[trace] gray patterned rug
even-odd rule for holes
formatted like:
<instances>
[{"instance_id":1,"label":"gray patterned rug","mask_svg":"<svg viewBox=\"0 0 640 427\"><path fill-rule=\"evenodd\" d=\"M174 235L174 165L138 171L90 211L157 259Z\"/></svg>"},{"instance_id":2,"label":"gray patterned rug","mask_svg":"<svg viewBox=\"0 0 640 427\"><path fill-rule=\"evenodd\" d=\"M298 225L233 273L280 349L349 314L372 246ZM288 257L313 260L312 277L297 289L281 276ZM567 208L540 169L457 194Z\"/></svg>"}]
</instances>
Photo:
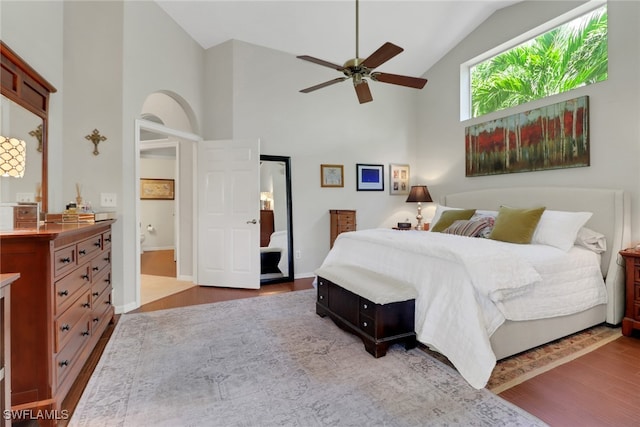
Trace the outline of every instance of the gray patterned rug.
<instances>
[{"instance_id":1,"label":"gray patterned rug","mask_svg":"<svg viewBox=\"0 0 640 427\"><path fill-rule=\"evenodd\" d=\"M315 290L307 290L274 295L146 313L123 315L70 421L70 426L403 426L531 426L544 425L540 420L486 390L474 390L452 369L417 349L406 352L402 346L392 346L385 357L375 359L365 351L361 340L337 328L332 321L315 315Z\"/></svg>"}]
</instances>

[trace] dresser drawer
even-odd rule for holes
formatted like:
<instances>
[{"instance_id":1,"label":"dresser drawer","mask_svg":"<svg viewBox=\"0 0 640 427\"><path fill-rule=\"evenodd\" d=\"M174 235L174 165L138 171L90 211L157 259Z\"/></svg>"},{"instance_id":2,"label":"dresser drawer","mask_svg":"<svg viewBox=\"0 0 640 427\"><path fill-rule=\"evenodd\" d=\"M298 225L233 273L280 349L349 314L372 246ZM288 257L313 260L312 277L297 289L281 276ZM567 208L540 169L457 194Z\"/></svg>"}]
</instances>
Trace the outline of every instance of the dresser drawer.
<instances>
[{"instance_id":1,"label":"dresser drawer","mask_svg":"<svg viewBox=\"0 0 640 427\"><path fill-rule=\"evenodd\" d=\"M77 247L78 257L79 262L82 262L83 258L88 259L92 255L98 252L102 249L102 234L100 234L87 239L82 241L78 243Z\"/></svg>"},{"instance_id":2,"label":"dresser drawer","mask_svg":"<svg viewBox=\"0 0 640 427\"><path fill-rule=\"evenodd\" d=\"M70 270L76 267L76 261L77 257L76 250L76 245L72 245L56 250L54 253L54 258L53 262L54 268L54 273L56 277L61 275Z\"/></svg>"},{"instance_id":3,"label":"dresser drawer","mask_svg":"<svg viewBox=\"0 0 640 427\"><path fill-rule=\"evenodd\" d=\"M92 322L94 327L99 324L104 320L104 317L111 317L112 300L111 299L111 287L106 288L94 301L92 313Z\"/></svg>"},{"instance_id":4,"label":"dresser drawer","mask_svg":"<svg viewBox=\"0 0 640 427\"><path fill-rule=\"evenodd\" d=\"M54 322L55 342L54 352L59 352L69 341L72 337L82 335L83 331L87 331L86 323L81 320L88 315L91 311L90 299L88 291L83 295L68 309Z\"/></svg>"},{"instance_id":5,"label":"dresser drawer","mask_svg":"<svg viewBox=\"0 0 640 427\"><path fill-rule=\"evenodd\" d=\"M61 351L57 353L55 357L56 381L58 385L62 383L66 377L73 369L74 363L78 362L83 363L79 358L82 348L89 342L91 335L91 318L88 312L87 315L82 318L79 323L78 333L72 336L69 340L68 344L63 347Z\"/></svg>"},{"instance_id":6,"label":"dresser drawer","mask_svg":"<svg viewBox=\"0 0 640 427\"><path fill-rule=\"evenodd\" d=\"M110 270L104 270L100 272L99 277L94 277L92 284L91 297L92 295L92 301L94 305L99 296L106 290L104 289L110 288L111 282L111 274Z\"/></svg>"},{"instance_id":7,"label":"dresser drawer","mask_svg":"<svg viewBox=\"0 0 640 427\"><path fill-rule=\"evenodd\" d=\"M640 321L640 303L636 303L635 305L634 303L634 320L639 321Z\"/></svg>"},{"instance_id":8,"label":"dresser drawer","mask_svg":"<svg viewBox=\"0 0 640 427\"><path fill-rule=\"evenodd\" d=\"M86 263L55 283L54 288L55 314L58 315L64 312L68 308L70 307L77 297L76 293L86 285L89 285L90 281L90 264Z\"/></svg>"},{"instance_id":9,"label":"dresser drawer","mask_svg":"<svg viewBox=\"0 0 640 427\"><path fill-rule=\"evenodd\" d=\"M635 283L634 286L634 291L635 289L634 295L634 299L636 302L640 302L640 283Z\"/></svg>"},{"instance_id":10,"label":"dresser drawer","mask_svg":"<svg viewBox=\"0 0 640 427\"><path fill-rule=\"evenodd\" d=\"M110 265L111 251L107 251L103 252L96 257L91 262L92 273L94 277Z\"/></svg>"},{"instance_id":11,"label":"dresser drawer","mask_svg":"<svg viewBox=\"0 0 640 427\"><path fill-rule=\"evenodd\" d=\"M103 249L106 250L111 248L112 234L110 230L109 231L102 234L102 237Z\"/></svg>"},{"instance_id":12,"label":"dresser drawer","mask_svg":"<svg viewBox=\"0 0 640 427\"><path fill-rule=\"evenodd\" d=\"M636 264L634 268L634 279L636 282L640 282L640 266L638 263L638 259L636 259Z\"/></svg>"}]
</instances>

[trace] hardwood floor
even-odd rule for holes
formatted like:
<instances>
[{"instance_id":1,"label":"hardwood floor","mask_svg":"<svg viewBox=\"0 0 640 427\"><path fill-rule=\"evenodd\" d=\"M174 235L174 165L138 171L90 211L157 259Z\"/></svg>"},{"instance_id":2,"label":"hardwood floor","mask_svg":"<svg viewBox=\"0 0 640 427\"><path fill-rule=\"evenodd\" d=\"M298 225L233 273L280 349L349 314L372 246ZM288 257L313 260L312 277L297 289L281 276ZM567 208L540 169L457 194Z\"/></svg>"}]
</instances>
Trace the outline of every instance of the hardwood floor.
<instances>
[{"instance_id":1,"label":"hardwood floor","mask_svg":"<svg viewBox=\"0 0 640 427\"><path fill-rule=\"evenodd\" d=\"M637 388L640 383L640 337L622 337L588 354L503 392L500 396L536 416L552 426L587 426L612 427L637 426L640 413L640 395ZM300 279L292 282L262 286L259 290L250 290L202 287L198 286L145 305L134 311L139 313L171 308L293 291L311 288L312 279ZM112 324L106 331L81 374L61 407L72 413L114 329ZM67 426L67 421L61 421L58 426Z\"/></svg>"},{"instance_id":2,"label":"hardwood floor","mask_svg":"<svg viewBox=\"0 0 640 427\"><path fill-rule=\"evenodd\" d=\"M611 426L619 427L640 425L640 394L637 389L640 384L640 337L622 337L569 363L560 366L501 393L501 397L528 411L552 426Z\"/></svg>"},{"instance_id":3,"label":"hardwood floor","mask_svg":"<svg viewBox=\"0 0 640 427\"><path fill-rule=\"evenodd\" d=\"M146 251L141 254L141 274L146 274L158 276L177 277L176 264L174 260L174 250L158 250L156 251Z\"/></svg>"}]
</instances>

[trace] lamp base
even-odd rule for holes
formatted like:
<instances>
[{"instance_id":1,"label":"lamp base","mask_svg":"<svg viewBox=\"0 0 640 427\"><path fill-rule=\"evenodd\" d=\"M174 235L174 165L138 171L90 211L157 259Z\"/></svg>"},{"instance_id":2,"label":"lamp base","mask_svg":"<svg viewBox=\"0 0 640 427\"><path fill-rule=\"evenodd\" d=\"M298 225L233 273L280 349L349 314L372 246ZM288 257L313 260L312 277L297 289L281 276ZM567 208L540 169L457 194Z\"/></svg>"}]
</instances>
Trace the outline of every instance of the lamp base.
<instances>
[{"instance_id":1,"label":"lamp base","mask_svg":"<svg viewBox=\"0 0 640 427\"><path fill-rule=\"evenodd\" d=\"M418 202L417 209L417 217L416 215L417 223L415 227L415 230L422 230L423 228L421 210L421 202Z\"/></svg>"}]
</instances>

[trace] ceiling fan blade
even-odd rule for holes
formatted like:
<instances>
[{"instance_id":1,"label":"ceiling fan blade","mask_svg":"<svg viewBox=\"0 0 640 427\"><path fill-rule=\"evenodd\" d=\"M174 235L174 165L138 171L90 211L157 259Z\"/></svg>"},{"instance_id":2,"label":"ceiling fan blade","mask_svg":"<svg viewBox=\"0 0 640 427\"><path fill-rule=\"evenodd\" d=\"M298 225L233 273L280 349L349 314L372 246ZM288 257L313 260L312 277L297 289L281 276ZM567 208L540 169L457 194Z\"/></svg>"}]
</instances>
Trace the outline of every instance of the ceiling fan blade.
<instances>
[{"instance_id":1,"label":"ceiling fan blade","mask_svg":"<svg viewBox=\"0 0 640 427\"><path fill-rule=\"evenodd\" d=\"M370 102L373 100L369 87L366 80L362 79L358 84L353 84L360 104Z\"/></svg>"},{"instance_id":2,"label":"ceiling fan blade","mask_svg":"<svg viewBox=\"0 0 640 427\"><path fill-rule=\"evenodd\" d=\"M405 76L393 74L376 72L371 74L371 78L376 81L392 84L404 86L412 88L421 89L426 85L427 79Z\"/></svg>"},{"instance_id":3,"label":"ceiling fan blade","mask_svg":"<svg viewBox=\"0 0 640 427\"><path fill-rule=\"evenodd\" d=\"M386 62L400 53L403 52L404 49L389 42L387 42L362 62L362 66L364 66L370 69L373 69L377 67Z\"/></svg>"},{"instance_id":4,"label":"ceiling fan blade","mask_svg":"<svg viewBox=\"0 0 640 427\"><path fill-rule=\"evenodd\" d=\"M304 89L300 90L300 92L304 93L308 93L328 86L341 82L347 79L349 77L340 77L311 87Z\"/></svg>"},{"instance_id":5,"label":"ceiling fan blade","mask_svg":"<svg viewBox=\"0 0 640 427\"><path fill-rule=\"evenodd\" d=\"M297 56L297 58L330 68L340 71L341 71L345 68L343 66L331 63L331 62L326 61L306 55L301 55L303 56Z\"/></svg>"}]
</instances>

